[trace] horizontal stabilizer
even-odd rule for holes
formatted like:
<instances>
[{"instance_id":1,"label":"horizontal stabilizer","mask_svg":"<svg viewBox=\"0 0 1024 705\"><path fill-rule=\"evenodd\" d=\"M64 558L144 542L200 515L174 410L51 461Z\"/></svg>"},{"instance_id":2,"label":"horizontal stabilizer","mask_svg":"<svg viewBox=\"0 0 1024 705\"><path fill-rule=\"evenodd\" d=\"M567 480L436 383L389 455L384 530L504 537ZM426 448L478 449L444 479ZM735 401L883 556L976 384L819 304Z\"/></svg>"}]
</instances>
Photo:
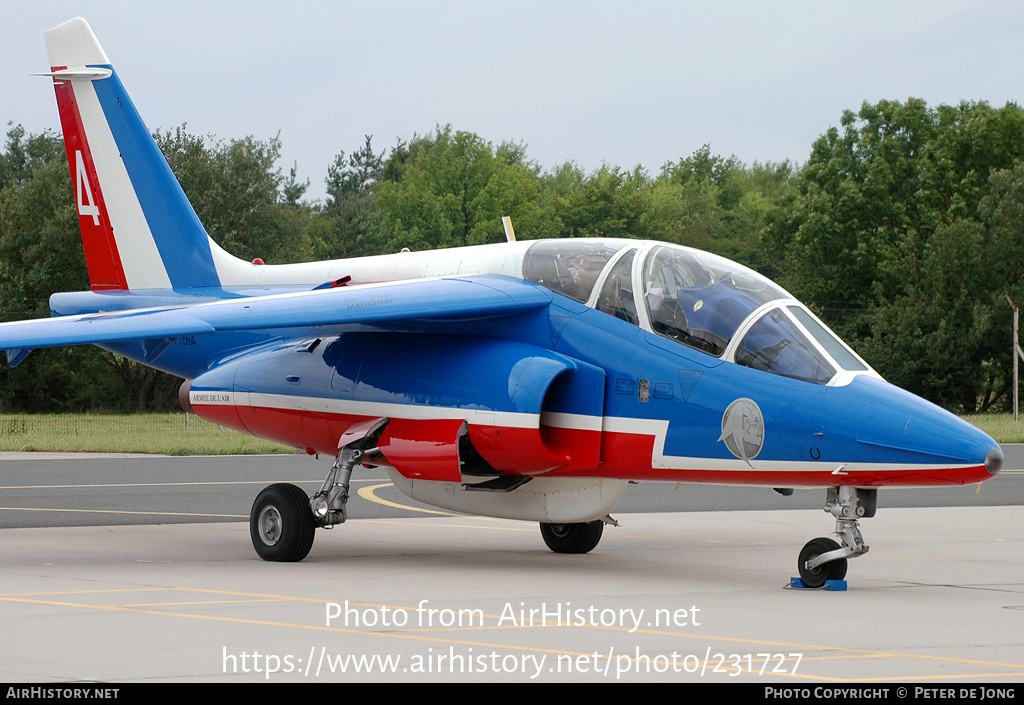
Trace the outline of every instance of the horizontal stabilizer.
<instances>
[{"instance_id":1,"label":"horizontal stabilizer","mask_svg":"<svg viewBox=\"0 0 1024 705\"><path fill-rule=\"evenodd\" d=\"M113 73L111 69L99 67L79 67L75 68L61 69L48 72L30 74L36 76L51 77L61 81L68 80L98 80L110 77Z\"/></svg>"}]
</instances>

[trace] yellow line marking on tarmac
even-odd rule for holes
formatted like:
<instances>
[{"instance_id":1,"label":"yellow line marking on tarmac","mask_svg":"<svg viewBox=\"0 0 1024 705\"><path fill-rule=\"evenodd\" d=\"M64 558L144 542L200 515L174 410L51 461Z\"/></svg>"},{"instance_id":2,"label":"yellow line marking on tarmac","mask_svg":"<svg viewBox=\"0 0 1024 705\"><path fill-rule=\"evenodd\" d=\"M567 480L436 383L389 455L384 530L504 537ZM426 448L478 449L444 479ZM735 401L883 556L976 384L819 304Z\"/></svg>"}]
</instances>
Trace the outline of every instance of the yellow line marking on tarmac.
<instances>
[{"instance_id":1,"label":"yellow line marking on tarmac","mask_svg":"<svg viewBox=\"0 0 1024 705\"><path fill-rule=\"evenodd\" d=\"M131 588L61 591L32 592L20 593L12 593L0 594L0 598L27 596L67 595L109 594L114 593L129 592L136 593L142 591L150 592L161 591L175 591L192 588L170 587L148 587L144 588Z\"/></svg>"},{"instance_id":2,"label":"yellow line marking on tarmac","mask_svg":"<svg viewBox=\"0 0 1024 705\"><path fill-rule=\"evenodd\" d=\"M451 517L458 517L490 523L506 523L510 525L509 529L524 526L524 522L520 520L507 519L496 517L490 517L441 511L393 502L381 498L376 495L376 491L385 487L394 487L393 483L389 481L369 487L361 488L357 494L364 499L389 507L406 510ZM452 525L431 523L433 527L454 526L462 528L467 525ZM367 519L361 521L369 521L380 522L380 519ZM527 530L522 528L515 528L514 530Z\"/></svg>"},{"instance_id":3,"label":"yellow line marking on tarmac","mask_svg":"<svg viewBox=\"0 0 1024 705\"><path fill-rule=\"evenodd\" d=\"M467 523L431 523L431 528L480 529L503 531L516 531L532 533L538 532L533 524L520 521L471 516L463 516ZM399 518L391 519L370 519L360 520L361 523L371 522L377 524L395 525L409 527L413 517L403 519ZM497 526L493 525L483 526L473 523L469 523L468 520L479 521L487 521L497 523L507 523L507 526ZM449 515L454 518L458 518L462 515Z\"/></svg>"},{"instance_id":4,"label":"yellow line marking on tarmac","mask_svg":"<svg viewBox=\"0 0 1024 705\"><path fill-rule=\"evenodd\" d=\"M0 507L0 511L23 511L46 512L85 513L126 515L206 517L238 519L248 519L248 515L217 514L201 513L169 512L125 510L81 509L61 508L7 507Z\"/></svg>"},{"instance_id":5,"label":"yellow line marking on tarmac","mask_svg":"<svg viewBox=\"0 0 1024 705\"><path fill-rule=\"evenodd\" d=\"M375 636L416 641L519 651L535 652L576 656L591 656L591 653L556 649L552 649L496 643L483 642L400 633L392 631L384 632L273 621L209 615L199 615L169 611L133 608L120 605L92 605L85 603L61 602L11 598L0 596L0 600L6 601L69 607L107 611L190 618L199 620L291 628L295 629L334 633L344 633L365 636Z\"/></svg>"},{"instance_id":6,"label":"yellow line marking on tarmac","mask_svg":"<svg viewBox=\"0 0 1024 705\"><path fill-rule=\"evenodd\" d=\"M162 616L180 617L208 621L290 628L308 631L339 633L446 644L614 660L626 659L630 664L639 660L624 653L580 651L461 639L408 632L380 631L211 615L203 615L147 608L145 604L136 605L128 604L101 605L78 602L32 599L31 595L78 594L92 594L163 591L225 595L247 598L242 600L194 601L163 604L179 606L192 606L229 603L308 602L326 605L329 601L316 598L199 588L178 587L78 591L62 593L24 593L0 595L0 601ZM799 662L848 658L898 658L1010 669L1010 672L974 673L908 676L849 678L801 673L771 673L799 679L844 682L869 682L914 680L1017 677L1024 674L1024 665L978 660L794 643L658 630L634 630L634 633L665 635L679 638L829 652L829 656L810 656L802 654ZM480 629L565 628L562 623L549 623L544 625L525 625L464 627L463 631ZM352 606L417 612L417 608L360 602L348 602ZM630 633L627 627L584 624L576 628L593 629ZM482 615L498 621L499 615ZM753 670L741 668L743 672L757 672ZM728 662L721 664L724 668L729 667ZM718 653L711 656L717 661Z\"/></svg>"},{"instance_id":7,"label":"yellow line marking on tarmac","mask_svg":"<svg viewBox=\"0 0 1024 705\"><path fill-rule=\"evenodd\" d=\"M376 496L375 492L380 488L393 486L393 483L389 481L372 486L359 489L357 493L359 496L367 500L381 505L400 509L444 516L460 516L459 514L405 505L382 499Z\"/></svg>"},{"instance_id":8,"label":"yellow line marking on tarmac","mask_svg":"<svg viewBox=\"0 0 1024 705\"><path fill-rule=\"evenodd\" d=\"M22 511L84 513L127 515L201 517L235 519L249 519L248 515L171 512L39 507L0 507L0 511ZM357 494L368 501L392 508L447 517L463 517L467 519L476 519L487 522L503 522L511 524L522 524L518 521L491 517L482 517L442 511L393 502L377 497L376 491L385 487L393 487L393 483L389 481L359 489ZM148 487L171 486L255 484L266 485L266 481L248 482L157 483L97 485L73 485L0 487L0 490L8 489L90 488L95 487ZM319 484L323 481L308 481L292 481ZM375 519L362 519L361 521L380 521ZM371 482L376 480L364 479L363 482Z\"/></svg>"},{"instance_id":9,"label":"yellow line marking on tarmac","mask_svg":"<svg viewBox=\"0 0 1024 705\"><path fill-rule=\"evenodd\" d=\"M257 604L278 603L292 601L288 598L268 598L264 599L246 598L247 599L229 600L219 600L168 602L138 603L126 603L119 605L126 608L163 607L176 606L176 607L199 606L221 605L232 604Z\"/></svg>"},{"instance_id":10,"label":"yellow line marking on tarmac","mask_svg":"<svg viewBox=\"0 0 1024 705\"><path fill-rule=\"evenodd\" d=\"M178 487L232 485L269 485L278 482L288 482L298 484L314 484L321 485L324 480L287 480L217 481L182 482L140 483L113 483L79 484L35 485L24 485L0 486L0 490L45 489L61 489L147 487ZM352 480L352 482L373 482L375 479L363 479L361 480Z\"/></svg>"}]
</instances>

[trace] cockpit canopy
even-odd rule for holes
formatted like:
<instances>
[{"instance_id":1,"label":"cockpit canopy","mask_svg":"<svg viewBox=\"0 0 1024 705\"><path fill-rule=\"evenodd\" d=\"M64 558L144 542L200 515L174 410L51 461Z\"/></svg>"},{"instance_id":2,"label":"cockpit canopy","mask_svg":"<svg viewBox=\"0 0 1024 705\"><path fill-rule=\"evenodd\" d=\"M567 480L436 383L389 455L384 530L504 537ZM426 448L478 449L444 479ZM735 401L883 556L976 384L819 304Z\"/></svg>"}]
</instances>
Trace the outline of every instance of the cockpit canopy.
<instances>
[{"instance_id":1,"label":"cockpit canopy","mask_svg":"<svg viewBox=\"0 0 1024 705\"><path fill-rule=\"evenodd\" d=\"M787 293L766 279L728 260L701 252L666 246L656 246L647 256L644 268L644 296L654 332L718 357L723 354L736 331L751 313L763 304L776 299L789 298Z\"/></svg>"},{"instance_id":2,"label":"cockpit canopy","mask_svg":"<svg viewBox=\"0 0 1024 705\"><path fill-rule=\"evenodd\" d=\"M531 246L524 261L524 277L556 292L582 302L588 301L598 278L608 261L629 241L580 239L559 239L555 240L539 240Z\"/></svg>"},{"instance_id":3,"label":"cockpit canopy","mask_svg":"<svg viewBox=\"0 0 1024 705\"><path fill-rule=\"evenodd\" d=\"M844 383L857 373L877 374L790 294L761 275L725 258L681 246L623 240L540 240L531 246L524 261L524 277L557 292L702 353L745 366L817 384Z\"/></svg>"}]
</instances>

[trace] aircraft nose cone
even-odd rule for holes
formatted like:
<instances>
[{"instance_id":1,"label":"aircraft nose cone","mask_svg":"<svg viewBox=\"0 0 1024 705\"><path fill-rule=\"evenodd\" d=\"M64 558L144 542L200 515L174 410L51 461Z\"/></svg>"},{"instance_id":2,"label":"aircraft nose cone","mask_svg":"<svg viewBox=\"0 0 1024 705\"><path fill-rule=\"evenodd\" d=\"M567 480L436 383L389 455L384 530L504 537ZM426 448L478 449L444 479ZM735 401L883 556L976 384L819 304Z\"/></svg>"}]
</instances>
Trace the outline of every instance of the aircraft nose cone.
<instances>
[{"instance_id":1,"label":"aircraft nose cone","mask_svg":"<svg viewBox=\"0 0 1024 705\"><path fill-rule=\"evenodd\" d=\"M857 378L849 386L850 391L862 394L860 411L855 440L881 458L893 457L891 462L910 463L922 466L946 466L941 470L925 469L921 476L936 484L948 483L965 484L990 479L998 474L1004 467L1004 452L990 436L956 416L920 398L886 383L867 378Z\"/></svg>"},{"instance_id":2,"label":"aircraft nose cone","mask_svg":"<svg viewBox=\"0 0 1024 705\"><path fill-rule=\"evenodd\" d=\"M987 471L993 476L999 473L1003 467L1004 455L1001 449L997 446L989 451L985 459L985 466Z\"/></svg>"}]
</instances>

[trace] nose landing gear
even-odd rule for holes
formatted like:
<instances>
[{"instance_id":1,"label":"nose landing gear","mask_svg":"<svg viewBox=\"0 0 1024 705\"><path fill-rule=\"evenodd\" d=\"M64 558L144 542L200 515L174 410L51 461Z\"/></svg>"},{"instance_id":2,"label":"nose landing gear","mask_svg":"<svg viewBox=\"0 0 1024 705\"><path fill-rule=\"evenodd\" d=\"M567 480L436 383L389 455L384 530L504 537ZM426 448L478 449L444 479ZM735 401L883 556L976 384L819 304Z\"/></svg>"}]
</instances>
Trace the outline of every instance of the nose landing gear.
<instances>
[{"instance_id":1,"label":"nose landing gear","mask_svg":"<svg viewBox=\"0 0 1024 705\"><path fill-rule=\"evenodd\" d=\"M799 553L798 564L800 578L806 588L816 588L824 586L827 581L844 579L847 571L847 559L858 557L870 549L865 543L859 527L859 519L874 517L877 506L877 490L842 486L829 488L824 509L836 518L836 533L841 543L829 538L817 538L808 542Z\"/></svg>"}]
</instances>

